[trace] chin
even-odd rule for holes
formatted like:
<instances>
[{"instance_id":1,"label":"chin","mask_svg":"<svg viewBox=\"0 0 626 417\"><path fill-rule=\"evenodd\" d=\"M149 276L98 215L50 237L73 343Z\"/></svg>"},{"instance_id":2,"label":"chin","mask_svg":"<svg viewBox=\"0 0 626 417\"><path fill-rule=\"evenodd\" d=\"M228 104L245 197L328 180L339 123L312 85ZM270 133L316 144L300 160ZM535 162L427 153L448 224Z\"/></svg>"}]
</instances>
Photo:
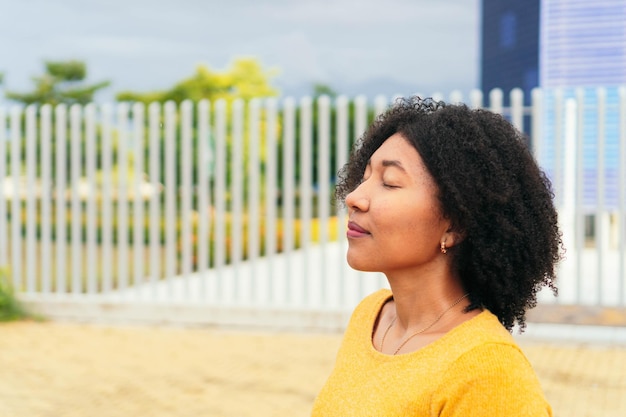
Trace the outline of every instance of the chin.
<instances>
[{"instance_id":1,"label":"chin","mask_svg":"<svg viewBox=\"0 0 626 417\"><path fill-rule=\"evenodd\" d=\"M347 258L347 262L350 267L355 270L365 272L378 272L381 271L372 264L372 259L359 259L358 257L352 256L348 252Z\"/></svg>"}]
</instances>

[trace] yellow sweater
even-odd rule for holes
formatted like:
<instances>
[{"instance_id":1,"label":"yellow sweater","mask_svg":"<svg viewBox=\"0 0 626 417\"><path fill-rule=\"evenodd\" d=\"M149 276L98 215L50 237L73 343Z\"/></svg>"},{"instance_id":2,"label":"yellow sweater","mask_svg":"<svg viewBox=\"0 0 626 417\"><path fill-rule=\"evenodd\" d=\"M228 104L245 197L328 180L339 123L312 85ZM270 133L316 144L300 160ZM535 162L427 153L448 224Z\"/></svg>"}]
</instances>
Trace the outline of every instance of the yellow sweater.
<instances>
[{"instance_id":1,"label":"yellow sweater","mask_svg":"<svg viewBox=\"0 0 626 417\"><path fill-rule=\"evenodd\" d=\"M334 370L314 402L312 417L390 416L552 416L552 411L543 394L539 382L530 364L509 333L492 313L486 310L455 328L436 341L415 352L393 356L380 353L372 346L371 335L375 321L383 305L391 296L390 290L380 290L364 299L354 311L338 353Z\"/></svg>"}]
</instances>

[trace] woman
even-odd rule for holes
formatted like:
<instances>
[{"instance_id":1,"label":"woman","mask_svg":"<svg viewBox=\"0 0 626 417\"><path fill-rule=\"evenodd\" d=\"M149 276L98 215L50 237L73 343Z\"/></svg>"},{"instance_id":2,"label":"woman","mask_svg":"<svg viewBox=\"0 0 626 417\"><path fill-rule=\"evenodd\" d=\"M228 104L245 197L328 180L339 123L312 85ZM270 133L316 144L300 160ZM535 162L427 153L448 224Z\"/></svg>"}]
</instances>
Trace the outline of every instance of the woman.
<instances>
[{"instance_id":1,"label":"woman","mask_svg":"<svg viewBox=\"0 0 626 417\"><path fill-rule=\"evenodd\" d=\"M554 291L555 265L560 258L562 246L549 182L532 157L521 134L502 117L485 110L472 110L466 107L413 98L400 101L370 126L341 173L337 193L349 210L347 263L362 271L381 271L386 275L391 290L381 290L364 299L352 315L332 373L315 402L312 416L552 416L534 371L509 333L516 324L523 331L526 310L535 306L537 292L545 285Z\"/></svg>"}]
</instances>

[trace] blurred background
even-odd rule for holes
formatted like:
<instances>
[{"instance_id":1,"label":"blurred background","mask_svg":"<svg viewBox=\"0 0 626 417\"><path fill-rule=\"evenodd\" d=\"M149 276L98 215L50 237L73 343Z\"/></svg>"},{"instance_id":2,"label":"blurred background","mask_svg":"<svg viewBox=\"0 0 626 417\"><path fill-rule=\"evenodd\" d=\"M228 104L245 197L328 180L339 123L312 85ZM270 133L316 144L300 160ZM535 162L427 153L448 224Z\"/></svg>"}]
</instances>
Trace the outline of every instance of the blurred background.
<instances>
[{"instance_id":1,"label":"blurred background","mask_svg":"<svg viewBox=\"0 0 626 417\"><path fill-rule=\"evenodd\" d=\"M175 5L166 1L134 1L84 2L67 0L55 2L2 0L1 24L2 69L7 90L28 91L32 85L31 78L42 73L44 60L82 60L88 68L88 79L96 81L109 80L112 84L95 95L97 101L114 100L115 92L128 90L145 91L166 89L192 74L199 64L218 70L226 69L238 57L253 57L266 69L272 71L272 84L284 95L300 96L312 93L314 84L326 84L337 92L350 95L405 94L420 91L440 91L448 93L454 89L468 90L478 86L479 50L479 2L475 0L434 2L424 1L397 1L385 2L348 0L312 2L280 0L256 2L241 0L226 2L184 0Z\"/></svg>"},{"instance_id":2,"label":"blurred background","mask_svg":"<svg viewBox=\"0 0 626 417\"><path fill-rule=\"evenodd\" d=\"M45 318L46 322L23 321L2 327L0 366L10 377L0 378L0 415L21 416L93 407L99 397L120 405L120 413L159 415L172 407L182 415L278 415L304 415L331 366L340 335L355 304L367 294L387 285L383 275L354 272L345 264L345 210L332 199L336 174L366 126L398 97L416 94L498 111L526 135L528 145L552 181L568 256L559 267L559 298L542 291L525 335L520 337L558 415L624 415L626 411L626 35L626 0L587 2L579 0L303 1L73 1L0 0L0 319ZM163 385L133 379L138 373L164 379ZM105 385L87 383L86 365ZM24 396L48 390L39 402L23 401ZM74 324L78 322L122 326L103 329ZM86 392L80 404L69 395L78 388ZM97 410L112 416L104 401ZM163 324L187 330L174 334ZM179 356L179 348L200 352ZM211 369L195 368L207 359Z\"/></svg>"}]
</instances>

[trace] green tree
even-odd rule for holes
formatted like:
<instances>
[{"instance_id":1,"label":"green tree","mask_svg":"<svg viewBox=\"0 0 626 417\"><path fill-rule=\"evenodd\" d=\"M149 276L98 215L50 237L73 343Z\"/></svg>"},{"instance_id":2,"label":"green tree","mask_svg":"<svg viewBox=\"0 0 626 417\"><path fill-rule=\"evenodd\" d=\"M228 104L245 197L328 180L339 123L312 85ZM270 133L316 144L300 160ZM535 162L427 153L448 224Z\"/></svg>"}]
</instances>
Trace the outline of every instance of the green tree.
<instances>
[{"instance_id":1,"label":"green tree","mask_svg":"<svg viewBox=\"0 0 626 417\"><path fill-rule=\"evenodd\" d=\"M77 104L85 105L93 100L93 95L99 90L110 85L110 81L103 81L93 84L85 84L85 80L87 76L86 66L84 62L73 60L67 61L45 61L45 74L31 78L35 84L34 90L26 93L7 91L5 95L8 99L20 102L27 105L34 104L42 105L47 104L55 105L63 103L68 105Z\"/></svg>"},{"instance_id":2,"label":"green tree","mask_svg":"<svg viewBox=\"0 0 626 417\"><path fill-rule=\"evenodd\" d=\"M319 97L324 95L328 96L333 99L337 97L338 93L329 85L321 83L315 83L313 86L313 95L316 100Z\"/></svg>"},{"instance_id":3,"label":"green tree","mask_svg":"<svg viewBox=\"0 0 626 417\"><path fill-rule=\"evenodd\" d=\"M278 95L278 90L271 85L271 80L277 73L277 69L265 69L256 58L238 58L231 63L228 68L222 71L215 71L204 65L199 65L191 76L180 81L167 90L148 92L122 91L115 96L118 101L135 102L143 103L147 105L154 102L163 103L170 101L176 103L178 107L184 100L190 100L195 104L204 99L214 102L220 99L224 99L228 102L227 113L232 111L231 104L236 99L248 100L259 97L270 97ZM232 152L231 121L230 113L227 117L227 149L229 173L230 173L230 156ZM195 125L192 135L193 149L205 145L199 143ZM180 158L181 148L179 142L175 148L176 160ZM245 122L244 135L248 135L249 126ZM164 145L162 141L161 152L164 157ZM193 164L194 170L198 162L194 160ZM249 148L246 143L244 153ZM180 174L176 178L180 183ZM177 142L182 139L177 135ZM229 184L231 178L227 176ZM177 126L177 132L181 126Z\"/></svg>"},{"instance_id":4,"label":"green tree","mask_svg":"<svg viewBox=\"0 0 626 417\"><path fill-rule=\"evenodd\" d=\"M93 101L93 96L95 92L109 85L109 80L93 84L84 83L87 76L87 70L84 63L75 60L67 61L45 61L45 74L33 78L35 86L31 92L21 93L6 91L6 98L28 105L33 104L40 106L47 104L55 106L61 104L69 106L76 104L84 105ZM57 138L53 133L50 144L51 153L52 179L56 178L56 166ZM14 161L21 160L24 165L26 143L22 137L19 157L14 158L10 156L11 149L7 148L7 167ZM69 135L66 141L66 155L70 155L71 149ZM71 171L71 159L66 158L66 168L68 175ZM25 133L25 113L21 117L21 130ZM37 117L36 124L39 132L41 120ZM37 153L40 152L41 143L37 142ZM84 134L80 139L84 146ZM53 112L53 120L57 119ZM113 152L118 152L116 147ZM41 169L38 164L37 170Z\"/></svg>"},{"instance_id":5,"label":"green tree","mask_svg":"<svg viewBox=\"0 0 626 417\"><path fill-rule=\"evenodd\" d=\"M121 91L116 96L117 100L122 101L141 102L145 103L173 101L179 103L187 99L196 102L202 99L207 99L211 100L224 99L231 101L236 98L247 100L256 97L278 96L278 90L271 85L270 81L277 73L275 69L266 70L255 58L237 58L225 71L214 71L207 66L201 65L197 67L195 73L188 78L181 80L171 88L167 90L141 93L132 91Z\"/></svg>"}]
</instances>

